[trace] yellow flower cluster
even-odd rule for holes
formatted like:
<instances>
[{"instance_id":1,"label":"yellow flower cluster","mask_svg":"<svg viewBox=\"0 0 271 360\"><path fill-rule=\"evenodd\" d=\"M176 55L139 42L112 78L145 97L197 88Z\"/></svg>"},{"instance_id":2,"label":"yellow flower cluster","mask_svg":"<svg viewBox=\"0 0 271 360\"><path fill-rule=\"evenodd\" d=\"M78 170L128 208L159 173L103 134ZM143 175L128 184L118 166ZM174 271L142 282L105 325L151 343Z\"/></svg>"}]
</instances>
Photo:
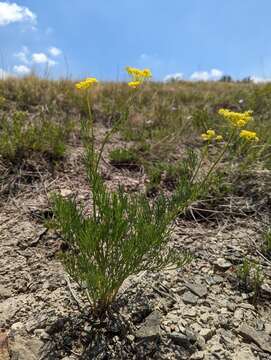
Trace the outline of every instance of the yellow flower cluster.
<instances>
[{"instance_id":1,"label":"yellow flower cluster","mask_svg":"<svg viewBox=\"0 0 271 360\"><path fill-rule=\"evenodd\" d=\"M252 118L253 111L247 111L242 113L236 112L231 111L227 109L220 109L218 112L218 113L230 122L234 127L241 128L245 126Z\"/></svg>"},{"instance_id":2,"label":"yellow flower cluster","mask_svg":"<svg viewBox=\"0 0 271 360\"><path fill-rule=\"evenodd\" d=\"M201 136L204 141L212 141L210 140L222 141L223 139L224 138L220 135L216 135L215 131L210 129L205 133L201 134Z\"/></svg>"},{"instance_id":3,"label":"yellow flower cluster","mask_svg":"<svg viewBox=\"0 0 271 360\"><path fill-rule=\"evenodd\" d=\"M127 73L132 77L132 81L129 82L128 85L129 86L133 88L137 88L138 87L146 80L151 78L152 76L152 74L150 70L148 69L144 69L142 70L128 66L126 69Z\"/></svg>"},{"instance_id":4,"label":"yellow flower cluster","mask_svg":"<svg viewBox=\"0 0 271 360\"><path fill-rule=\"evenodd\" d=\"M93 85L98 83L98 80L95 78L86 78L85 80L80 82L76 84L76 88L79 89L88 89L93 86Z\"/></svg>"},{"instance_id":5,"label":"yellow flower cluster","mask_svg":"<svg viewBox=\"0 0 271 360\"><path fill-rule=\"evenodd\" d=\"M152 77L152 73L151 73L150 69L144 69L142 70L128 66L126 69L127 73L133 77L133 79L137 80L140 79L145 79L150 78Z\"/></svg>"},{"instance_id":6,"label":"yellow flower cluster","mask_svg":"<svg viewBox=\"0 0 271 360\"><path fill-rule=\"evenodd\" d=\"M257 141L255 142L259 141L259 138L257 136L256 132L245 130L241 130L240 135L240 137L246 140L251 141Z\"/></svg>"},{"instance_id":7,"label":"yellow flower cluster","mask_svg":"<svg viewBox=\"0 0 271 360\"><path fill-rule=\"evenodd\" d=\"M244 113L234 112L227 109L221 109L217 112L230 122L233 126L237 128L241 128L247 125L248 122L252 120L252 116L253 112L251 110L243 112ZM250 141L259 141L259 139L257 136L256 132L251 131L247 130L241 130L239 136L244 139Z\"/></svg>"},{"instance_id":8,"label":"yellow flower cluster","mask_svg":"<svg viewBox=\"0 0 271 360\"><path fill-rule=\"evenodd\" d=\"M217 135L215 139L217 141L222 141L223 139L222 135Z\"/></svg>"},{"instance_id":9,"label":"yellow flower cluster","mask_svg":"<svg viewBox=\"0 0 271 360\"><path fill-rule=\"evenodd\" d=\"M132 82L128 82L128 86L133 87L131 88L136 88L140 86L141 84L141 82L139 81L130 81Z\"/></svg>"}]
</instances>

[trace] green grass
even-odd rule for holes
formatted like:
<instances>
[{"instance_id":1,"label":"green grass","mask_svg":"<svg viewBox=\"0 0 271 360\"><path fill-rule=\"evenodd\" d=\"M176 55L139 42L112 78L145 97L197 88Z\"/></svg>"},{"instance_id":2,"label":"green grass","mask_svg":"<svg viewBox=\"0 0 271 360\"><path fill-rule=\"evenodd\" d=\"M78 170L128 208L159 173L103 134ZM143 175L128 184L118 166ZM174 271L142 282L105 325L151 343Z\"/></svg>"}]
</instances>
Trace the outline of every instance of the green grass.
<instances>
[{"instance_id":1,"label":"green grass","mask_svg":"<svg viewBox=\"0 0 271 360\"><path fill-rule=\"evenodd\" d=\"M262 250L266 257L271 258L271 227L270 227L264 232L263 237L263 239Z\"/></svg>"},{"instance_id":2,"label":"green grass","mask_svg":"<svg viewBox=\"0 0 271 360\"><path fill-rule=\"evenodd\" d=\"M261 286L262 285L264 280L264 276L262 268L256 263L252 261L247 258L244 258L243 263L238 267L237 271L237 275L239 282L239 286L243 289L248 292L252 292L253 294L253 302L255 303L259 297L260 296Z\"/></svg>"},{"instance_id":3,"label":"green grass","mask_svg":"<svg viewBox=\"0 0 271 360\"><path fill-rule=\"evenodd\" d=\"M112 150L109 155L109 159L111 164L116 167L119 168L126 168L132 170L136 170L140 169L140 164L141 166L140 160L135 150L131 149L119 148Z\"/></svg>"},{"instance_id":4,"label":"green grass","mask_svg":"<svg viewBox=\"0 0 271 360\"><path fill-rule=\"evenodd\" d=\"M182 161L174 163L158 162L151 164L147 167L147 173L149 178L148 191L155 191L160 189L164 187L170 190L174 190L178 184L180 179L183 175L184 169L183 171Z\"/></svg>"},{"instance_id":5,"label":"green grass","mask_svg":"<svg viewBox=\"0 0 271 360\"><path fill-rule=\"evenodd\" d=\"M59 124L55 121L39 118L32 122L30 121L28 112L16 111L10 116L3 116L0 127L0 157L5 161L9 161L12 163L19 162L30 157L34 153L38 153L49 160L58 160L64 156L66 145L66 140L71 129L71 123Z\"/></svg>"}]
</instances>

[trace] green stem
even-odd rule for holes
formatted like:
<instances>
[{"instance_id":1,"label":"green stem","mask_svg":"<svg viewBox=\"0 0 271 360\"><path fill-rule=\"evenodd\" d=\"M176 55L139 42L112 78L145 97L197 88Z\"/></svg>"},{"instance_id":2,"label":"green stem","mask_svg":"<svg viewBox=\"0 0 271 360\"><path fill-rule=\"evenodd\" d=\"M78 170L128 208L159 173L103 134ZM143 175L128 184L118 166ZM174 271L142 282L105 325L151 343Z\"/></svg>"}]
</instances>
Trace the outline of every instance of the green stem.
<instances>
[{"instance_id":1,"label":"green stem","mask_svg":"<svg viewBox=\"0 0 271 360\"><path fill-rule=\"evenodd\" d=\"M95 173L97 173L102 154L105 146L107 142L113 133L116 131L123 121L126 120L128 116L128 112L127 110L125 118L120 120L116 125L114 125L110 131L108 131L103 140L102 143L101 147L99 151L97 160L95 168Z\"/></svg>"},{"instance_id":2,"label":"green stem","mask_svg":"<svg viewBox=\"0 0 271 360\"><path fill-rule=\"evenodd\" d=\"M93 215L96 222L97 216L97 191L96 187L98 178L98 170L104 148L109 139L112 135L119 127L123 122L125 120L127 120L131 101L134 99L135 95L131 96L128 99L126 103L125 115L119 120L105 136L102 142L102 144L96 158L95 148L94 143L95 137L93 119L91 111L90 97L88 92L87 94L87 103L89 118L89 124L91 132L91 149L90 147L91 155L91 176L92 186L93 208ZM89 145L87 142L85 145L87 149L89 149Z\"/></svg>"},{"instance_id":3,"label":"green stem","mask_svg":"<svg viewBox=\"0 0 271 360\"><path fill-rule=\"evenodd\" d=\"M94 167L95 171L93 172L92 181L92 199L93 205L92 203L94 221L95 219L95 222L97 218L96 199L95 190L97 178L97 175L95 163L94 144L94 135L95 137L94 130L93 118L92 116L90 102L90 97L88 92L87 94L87 102L89 118L89 124L91 132L91 172L94 170L92 170ZM89 144L86 144L87 147L89 147Z\"/></svg>"},{"instance_id":4,"label":"green stem","mask_svg":"<svg viewBox=\"0 0 271 360\"><path fill-rule=\"evenodd\" d=\"M225 145L224 148L219 155L209 170L207 174L201 184L201 188L203 188L203 187L206 183L209 178L209 177L215 168L222 159L226 152L233 138L235 133L235 128L232 132L228 141Z\"/></svg>"},{"instance_id":5,"label":"green stem","mask_svg":"<svg viewBox=\"0 0 271 360\"><path fill-rule=\"evenodd\" d=\"M127 101L126 104L125 116L123 116L123 119L119 120L105 136L102 142L102 143L98 156L95 168L95 173L99 172L98 171L98 169L101 159L104 148L107 142L111 136L128 117L129 112L130 104L135 97L134 93L133 92L133 96L130 96Z\"/></svg>"},{"instance_id":6,"label":"green stem","mask_svg":"<svg viewBox=\"0 0 271 360\"><path fill-rule=\"evenodd\" d=\"M202 156L194 173L191 180L191 184L193 184L193 182L198 174L199 171L203 162L203 161L207 155L208 153L208 144L206 144L206 145L203 152Z\"/></svg>"},{"instance_id":7,"label":"green stem","mask_svg":"<svg viewBox=\"0 0 271 360\"><path fill-rule=\"evenodd\" d=\"M91 111L90 100L89 93L87 93L87 102L89 118L90 122L91 134L91 143L92 157L93 155L92 160L94 163L94 134L93 119Z\"/></svg>"}]
</instances>

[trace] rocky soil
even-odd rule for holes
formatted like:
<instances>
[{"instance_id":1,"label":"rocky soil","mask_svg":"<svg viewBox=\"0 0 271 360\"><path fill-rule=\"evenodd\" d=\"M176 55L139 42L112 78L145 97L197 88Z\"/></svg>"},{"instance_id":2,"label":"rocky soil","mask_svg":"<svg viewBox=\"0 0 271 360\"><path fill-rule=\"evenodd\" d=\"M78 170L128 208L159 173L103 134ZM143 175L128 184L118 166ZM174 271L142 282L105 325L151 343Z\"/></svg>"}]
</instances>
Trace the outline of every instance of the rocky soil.
<instances>
[{"instance_id":1,"label":"rocky soil","mask_svg":"<svg viewBox=\"0 0 271 360\"><path fill-rule=\"evenodd\" d=\"M263 257L260 251L262 223L270 214L271 204L271 174L263 172L243 183L244 189L240 186L239 196L226 198L212 210L201 212L198 205L191 208L187 215L178 219L171 244L181 250L190 250L194 256L192 263L184 269L157 273L143 273L124 282L117 302L106 317L100 320L92 318L84 295L66 274L58 258L58 252L62 245L61 237L55 232L45 227L43 219L51 216L47 197L51 191L60 191L65 197L75 193L82 200L88 200L88 188L83 172L79 150L73 153L65 166L52 177L47 173L39 172L40 180L22 185L17 193L2 199L0 213L0 360L25 360L128 359L187 359L264 360L271 359L271 262ZM245 255L259 262L264 275L264 280L258 300L253 302L253 295L238 285L235 268L242 262ZM145 180L141 173L118 170L104 164L103 170L109 186L114 186L119 182L126 185L127 189L136 191L143 187Z\"/></svg>"}]
</instances>

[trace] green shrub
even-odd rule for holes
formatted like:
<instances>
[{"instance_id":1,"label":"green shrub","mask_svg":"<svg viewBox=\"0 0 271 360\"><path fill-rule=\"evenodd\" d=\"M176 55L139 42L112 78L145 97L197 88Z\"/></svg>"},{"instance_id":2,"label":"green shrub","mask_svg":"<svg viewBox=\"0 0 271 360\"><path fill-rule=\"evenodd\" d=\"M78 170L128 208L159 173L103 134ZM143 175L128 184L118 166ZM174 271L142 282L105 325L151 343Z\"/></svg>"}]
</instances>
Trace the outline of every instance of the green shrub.
<instances>
[{"instance_id":1,"label":"green shrub","mask_svg":"<svg viewBox=\"0 0 271 360\"><path fill-rule=\"evenodd\" d=\"M85 204L80 206L75 199L64 198L59 195L54 195L52 199L52 205L55 218L55 225L60 231L68 246L68 251L62 253L62 260L65 268L70 275L80 286L86 290L89 301L94 311L100 314L106 310L115 299L119 289L123 282L128 276L137 274L143 270L158 271L164 268L180 267L187 263L191 257L187 253L183 253L171 247L168 242L177 215L185 210L189 204L203 195L213 183L213 174L227 152L232 139L231 134L222 142L217 143L217 134L211 130L202 136L207 140L201 156L197 157L194 151L189 151L178 165L164 165L153 170L150 177L153 184L157 184L161 179L161 171L166 171L170 177L176 181L175 188L171 196L161 194L150 202L146 194L126 194L121 187L112 192L108 190L99 172L99 166L104 148L110 136L119 129L125 119L127 128L127 120L131 112L126 103L122 103L120 109L123 113L117 122L104 138L99 151L95 150L95 132L89 98L87 97L87 107L89 111L89 121L82 122L82 137L85 148L85 166L91 193L91 211L86 215ZM151 139L160 139L160 144L168 136L167 131L172 132L173 127L165 128L164 118L159 117L155 127L151 125L143 118L142 128L146 131ZM133 161L136 157L133 151L129 150L118 149L110 153L111 160ZM140 109L146 105L144 91L138 93L134 91L125 93L131 94L131 99L126 97L127 104L133 99L131 107ZM255 289L261 279L257 268L254 280ZM210 149L217 148L214 155L209 160ZM246 268L242 276L246 279ZM83 83L84 87L88 87L87 82ZM168 96L169 105L172 97ZM162 111L158 103L157 108ZM157 130L159 135L154 135ZM151 152L155 149L151 147Z\"/></svg>"},{"instance_id":2,"label":"green shrub","mask_svg":"<svg viewBox=\"0 0 271 360\"><path fill-rule=\"evenodd\" d=\"M147 171L149 182L147 188L147 192L155 192L159 189L160 185L165 187L170 190L174 190L180 183L184 177L192 179L193 173L196 169L198 158L194 150L189 149L186 153L183 158L179 161L175 163L156 162L151 164L147 166Z\"/></svg>"},{"instance_id":3,"label":"green shrub","mask_svg":"<svg viewBox=\"0 0 271 360\"><path fill-rule=\"evenodd\" d=\"M94 194L99 212L98 217L83 217L83 209L78 208L74 200L66 200L58 196L54 198L54 212L63 236L69 245L69 252L63 253L62 257L64 265L69 274L82 286L86 287L91 299L94 310L103 311L108 307L115 298L119 289L123 282L128 276L136 274L144 270L157 271L171 265L178 267L182 266L189 261L190 257L168 247L168 240L170 233L169 225L172 221L172 203L162 196L151 206L144 195L128 196L121 191L110 193L100 184L98 193Z\"/></svg>"},{"instance_id":4,"label":"green shrub","mask_svg":"<svg viewBox=\"0 0 271 360\"><path fill-rule=\"evenodd\" d=\"M212 120L207 110L205 109L197 109L193 112L192 117L192 122L195 129L204 132L208 130L208 129L212 127Z\"/></svg>"},{"instance_id":5,"label":"green shrub","mask_svg":"<svg viewBox=\"0 0 271 360\"><path fill-rule=\"evenodd\" d=\"M246 258L244 258L243 263L238 267L237 272L237 276L239 280L239 284L242 288L246 290L246 291L253 292L253 301L255 302L259 296L260 292L261 286L264 280L264 276L262 272L262 270L258 264Z\"/></svg>"},{"instance_id":6,"label":"green shrub","mask_svg":"<svg viewBox=\"0 0 271 360\"><path fill-rule=\"evenodd\" d=\"M11 120L3 116L0 128L0 156L4 159L13 162L18 162L23 158L27 158L32 153L40 153L51 159L57 159L63 157L65 150L67 137L71 129L71 123L66 123L66 125L51 121L38 119L31 123L28 118L28 114L26 112L18 111L13 114Z\"/></svg>"},{"instance_id":7,"label":"green shrub","mask_svg":"<svg viewBox=\"0 0 271 360\"><path fill-rule=\"evenodd\" d=\"M59 195L53 196L53 207L56 223L69 247L69 251L62 254L63 263L67 271L81 286L86 287L91 305L95 311L99 312L105 311L115 298L119 289L123 282L128 276L136 274L143 270L158 271L166 267L181 267L190 260L190 255L168 247L168 241L172 228L172 222L176 216L196 194L195 188L189 183L189 179L184 178L181 186L170 199L162 195L151 204L145 194L125 194L121 188L114 192L110 192L106 187L98 171L98 165L100 154L95 152L89 144L93 144L92 139L85 135L86 155L85 159L86 169L91 189L93 202L91 216L85 217L83 208L76 205L75 199L65 199Z\"/></svg>"},{"instance_id":8,"label":"green shrub","mask_svg":"<svg viewBox=\"0 0 271 360\"><path fill-rule=\"evenodd\" d=\"M125 168L125 167L131 170L138 170L140 167L140 160L138 156L134 150L133 149L117 148L119 149L115 149L110 152L109 157L110 163L114 166L118 168Z\"/></svg>"},{"instance_id":9,"label":"green shrub","mask_svg":"<svg viewBox=\"0 0 271 360\"><path fill-rule=\"evenodd\" d=\"M105 311L116 297L119 289L125 279L144 270L157 271L169 267L180 267L190 261L190 255L176 250L169 246L168 242L175 217L197 196L198 186L191 183L191 177L188 172L184 172L181 184L170 199L161 194L155 201L150 202L145 194L125 194L122 188L112 192L107 189L99 172L99 163L106 143L113 132L119 129L119 123L114 126L105 137L99 151L95 150L94 145L95 136L91 111L89 111L89 121L82 123L82 137L85 148L85 165L92 196L92 213L87 217L84 213L84 207L77 205L76 199L66 199L57 194L53 196L52 203L56 226L69 246L69 250L62 253L62 259L66 270L76 282L86 289L89 301L94 311L100 314ZM134 159L134 154L124 149L111 152L111 159L119 161L120 159L129 160Z\"/></svg>"},{"instance_id":10,"label":"green shrub","mask_svg":"<svg viewBox=\"0 0 271 360\"><path fill-rule=\"evenodd\" d=\"M159 164L153 164L147 168L147 172L149 180L148 184L147 185L147 193L150 194L156 193L159 188L162 178L163 170L164 172L164 167L162 163L157 163Z\"/></svg>"}]
</instances>

